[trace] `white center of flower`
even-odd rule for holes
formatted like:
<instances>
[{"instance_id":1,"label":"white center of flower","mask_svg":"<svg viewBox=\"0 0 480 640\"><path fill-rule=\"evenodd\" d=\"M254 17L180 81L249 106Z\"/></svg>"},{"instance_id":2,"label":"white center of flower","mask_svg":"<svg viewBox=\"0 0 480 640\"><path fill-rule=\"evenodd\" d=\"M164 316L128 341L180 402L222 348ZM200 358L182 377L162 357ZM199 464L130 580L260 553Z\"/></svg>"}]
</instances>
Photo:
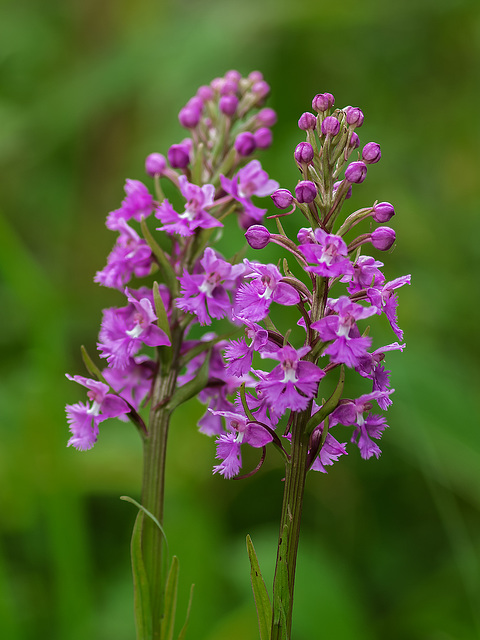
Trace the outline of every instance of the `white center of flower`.
<instances>
[{"instance_id":1,"label":"white center of flower","mask_svg":"<svg viewBox=\"0 0 480 640\"><path fill-rule=\"evenodd\" d=\"M355 323L355 319L352 315L348 314L345 316L340 318L339 326L337 332L338 337L344 337L349 340L349 333L352 327Z\"/></svg>"},{"instance_id":2,"label":"white center of flower","mask_svg":"<svg viewBox=\"0 0 480 640\"><path fill-rule=\"evenodd\" d=\"M282 367L284 371L284 377L282 382L286 383L290 381L296 383L298 379L296 374L297 362L289 360L285 360L282 364Z\"/></svg>"},{"instance_id":3,"label":"white center of flower","mask_svg":"<svg viewBox=\"0 0 480 640\"><path fill-rule=\"evenodd\" d=\"M100 414L100 410L101 406L97 401L93 401L92 405L87 411L87 413L91 415L96 416Z\"/></svg>"}]
</instances>

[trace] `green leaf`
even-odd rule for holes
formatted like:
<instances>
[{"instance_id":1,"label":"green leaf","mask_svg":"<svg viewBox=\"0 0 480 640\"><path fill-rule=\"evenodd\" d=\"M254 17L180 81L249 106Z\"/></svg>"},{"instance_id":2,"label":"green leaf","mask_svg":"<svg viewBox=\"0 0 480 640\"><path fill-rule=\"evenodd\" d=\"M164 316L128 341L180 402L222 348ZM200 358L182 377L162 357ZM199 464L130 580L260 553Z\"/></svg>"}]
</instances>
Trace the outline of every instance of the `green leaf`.
<instances>
[{"instance_id":1,"label":"green leaf","mask_svg":"<svg viewBox=\"0 0 480 640\"><path fill-rule=\"evenodd\" d=\"M90 374L95 377L100 381L106 384L108 384L105 379L98 367L95 364L89 355L85 347L82 344L81 348L82 358L86 368Z\"/></svg>"},{"instance_id":2,"label":"green leaf","mask_svg":"<svg viewBox=\"0 0 480 640\"><path fill-rule=\"evenodd\" d=\"M177 556L173 556L171 565L167 579L165 591L164 609L164 613L161 626L160 636L161 640L173 640L178 587L178 579L179 565Z\"/></svg>"},{"instance_id":3,"label":"green leaf","mask_svg":"<svg viewBox=\"0 0 480 640\"><path fill-rule=\"evenodd\" d=\"M257 612L258 621L260 636L260 640L270 640L270 627L272 619L272 610L270 601L266 587L260 569L257 556L250 536L247 535L246 540L251 569L251 581Z\"/></svg>"},{"instance_id":4,"label":"green leaf","mask_svg":"<svg viewBox=\"0 0 480 640\"><path fill-rule=\"evenodd\" d=\"M145 240L151 249L157 260L165 278L166 283L171 292L172 296L176 297L178 290L178 281L175 273L162 248L161 248L153 237L143 217L142 218L140 223L143 236Z\"/></svg>"},{"instance_id":5,"label":"green leaf","mask_svg":"<svg viewBox=\"0 0 480 640\"><path fill-rule=\"evenodd\" d=\"M341 397L343 391L345 379L345 370L343 365L341 365L339 381L335 389L330 397L323 405L320 410L313 415L308 422L306 428L306 432L309 436L317 426L328 416L335 410Z\"/></svg>"},{"instance_id":6,"label":"green leaf","mask_svg":"<svg viewBox=\"0 0 480 640\"><path fill-rule=\"evenodd\" d=\"M204 389L208 381L210 356L210 352L208 352L204 361L195 378L188 382L184 385L177 389L170 400L167 405L167 410L171 412L177 407L193 397L194 397Z\"/></svg>"},{"instance_id":7,"label":"green leaf","mask_svg":"<svg viewBox=\"0 0 480 640\"><path fill-rule=\"evenodd\" d=\"M191 607L193 599L194 584L192 584L190 591L189 599L187 609L186 617L185 622L182 628L178 637L178 640L184 640L185 638L190 615Z\"/></svg>"},{"instance_id":8,"label":"green leaf","mask_svg":"<svg viewBox=\"0 0 480 640\"><path fill-rule=\"evenodd\" d=\"M137 635L137 640L150 640L152 633L152 618L150 600L149 586L143 560L142 547L142 537L143 521L145 516L144 512L140 510L137 515L133 531L131 542L131 556L134 591L134 612Z\"/></svg>"},{"instance_id":9,"label":"green leaf","mask_svg":"<svg viewBox=\"0 0 480 640\"><path fill-rule=\"evenodd\" d=\"M166 546L167 550L168 555L168 543L166 535L164 530L157 518L148 510L142 505L134 499L129 496L121 496L120 499L131 503L134 505L142 512L154 522L159 529L165 541Z\"/></svg>"}]
</instances>

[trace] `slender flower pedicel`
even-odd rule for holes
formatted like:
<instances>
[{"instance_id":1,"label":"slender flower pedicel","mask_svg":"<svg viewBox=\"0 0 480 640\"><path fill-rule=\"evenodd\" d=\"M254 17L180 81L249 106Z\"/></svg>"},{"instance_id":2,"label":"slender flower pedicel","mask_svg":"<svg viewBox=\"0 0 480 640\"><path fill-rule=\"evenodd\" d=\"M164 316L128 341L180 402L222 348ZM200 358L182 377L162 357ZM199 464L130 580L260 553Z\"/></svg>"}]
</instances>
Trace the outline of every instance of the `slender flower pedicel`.
<instances>
[{"instance_id":1,"label":"slender flower pedicel","mask_svg":"<svg viewBox=\"0 0 480 640\"><path fill-rule=\"evenodd\" d=\"M109 417L130 418L142 438L144 453L142 497L132 540L137 640L161 640L174 622L174 599L170 590L179 568L173 557L167 585L163 525L166 446L172 415L177 407L195 395L207 407L198 428L216 440L214 472L228 479L258 472L269 450L275 450L284 465L284 493L271 606L250 538L247 542L252 569L252 580L262 640L291 639L295 571L304 488L308 470L324 472L354 448L364 460L381 455L379 442L387 425L383 412L392 404L390 376L384 362L390 351L404 351L404 343L378 344L374 334L375 315L385 315L397 339L404 339L397 319L398 289L411 281L409 274L387 282L376 252L391 250L396 238L394 230L386 225L396 212L389 202L376 203L352 212L346 203L382 156L379 143L367 142L359 152L360 139L355 131L365 119L359 107L334 108L335 100L331 93L316 94L312 102L313 111L302 114L297 124L306 139L296 145L293 161L300 173L298 182L281 189L252 154L271 145L276 113L263 104L270 89L258 71L245 78L235 70L201 88L180 111L178 120L189 136L168 149L165 155L155 152L146 157L145 171L153 181L153 193L139 180L127 180L122 205L107 216L107 227L119 235L105 267L94 276L98 284L117 290L120 303L104 310L98 344L99 357L106 365L101 371L84 350L84 361L92 377L67 376L87 389L88 402L66 406L71 436L68 444L80 450L90 449L101 436L99 425ZM238 254L246 243L257 252L255 260L226 256L216 248L226 215L237 214L239 230ZM344 397L344 379L358 375L366 391L358 398ZM249 446L262 452L255 470L242 470L242 450ZM278 245L282 261L272 265L261 260L261 250L271 243ZM274 322L286 306L290 309L291 327L283 334ZM284 231L280 219L294 214L298 230L292 239ZM265 227L267 208L257 199L270 197L277 211ZM164 197L162 186L167 180L178 194L171 202ZM218 320L232 322L229 334L217 334ZM349 443L338 440L339 424L350 430ZM334 391L329 395L322 390L325 380ZM369 226L357 233L366 219Z\"/></svg>"}]
</instances>

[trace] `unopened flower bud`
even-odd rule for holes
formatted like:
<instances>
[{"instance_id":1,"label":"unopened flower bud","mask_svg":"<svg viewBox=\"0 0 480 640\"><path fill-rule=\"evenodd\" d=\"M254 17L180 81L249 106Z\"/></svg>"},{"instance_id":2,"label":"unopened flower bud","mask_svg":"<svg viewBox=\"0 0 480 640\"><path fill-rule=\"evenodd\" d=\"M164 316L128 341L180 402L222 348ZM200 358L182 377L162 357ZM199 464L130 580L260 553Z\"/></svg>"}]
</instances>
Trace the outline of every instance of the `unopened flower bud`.
<instances>
[{"instance_id":1,"label":"unopened flower bud","mask_svg":"<svg viewBox=\"0 0 480 640\"><path fill-rule=\"evenodd\" d=\"M232 94L236 93L238 89L238 84L236 81L230 80L225 78L224 84L221 86L220 91L221 95L225 95Z\"/></svg>"},{"instance_id":2,"label":"unopened flower bud","mask_svg":"<svg viewBox=\"0 0 480 640\"><path fill-rule=\"evenodd\" d=\"M346 111L346 118L347 124L351 126L352 128L356 127L360 127L363 123L364 119L364 115L360 108L350 106L346 108L345 113Z\"/></svg>"},{"instance_id":3,"label":"unopened flower bud","mask_svg":"<svg viewBox=\"0 0 480 640\"><path fill-rule=\"evenodd\" d=\"M266 126L271 128L277 121L277 117L276 113L273 109L269 108L263 108L256 114L255 119L257 124Z\"/></svg>"},{"instance_id":4,"label":"unopened flower bud","mask_svg":"<svg viewBox=\"0 0 480 640\"><path fill-rule=\"evenodd\" d=\"M200 96L197 95L193 97L187 102L186 106L191 108L195 108L202 112L204 107L204 102Z\"/></svg>"},{"instance_id":5,"label":"unopened flower bud","mask_svg":"<svg viewBox=\"0 0 480 640\"><path fill-rule=\"evenodd\" d=\"M200 98L201 98L203 102L206 102L212 100L214 96L214 92L212 88L210 86L206 85L201 85L197 91L196 95Z\"/></svg>"},{"instance_id":6,"label":"unopened flower bud","mask_svg":"<svg viewBox=\"0 0 480 640\"><path fill-rule=\"evenodd\" d=\"M370 164L377 163L381 158L381 150L379 144L374 142L368 142L364 147L362 151L362 159L365 163Z\"/></svg>"},{"instance_id":7,"label":"unopened flower bud","mask_svg":"<svg viewBox=\"0 0 480 640\"><path fill-rule=\"evenodd\" d=\"M312 108L319 113L326 111L334 105L334 96L328 92L323 94L317 94L314 98L312 102Z\"/></svg>"},{"instance_id":8,"label":"unopened flower bud","mask_svg":"<svg viewBox=\"0 0 480 640\"><path fill-rule=\"evenodd\" d=\"M297 145L294 154L295 160L300 164L306 164L310 163L313 159L314 155L314 151L312 145L307 142L302 142Z\"/></svg>"},{"instance_id":9,"label":"unopened flower bud","mask_svg":"<svg viewBox=\"0 0 480 640\"><path fill-rule=\"evenodd\" d=\"M253 85L251 90L255 94L260 98L264 98L268 95L270 91L270 87L266 82L262 80L263 81L255 82Z\"/></svg>"},{"instance_id":10,"label":"unopened flower bud","mask_svg":"<svg viewBox=\"0 0 480 640\"><path fill-rule=\"evenodd\" d=\"M267 149L271 145L273 137L272 133L270 129L266 127L262 127L255 131L253 135L255 140L256 148L261 149Z\"/></svg>"},{"instance_id":11,"label":"unopened flower bud","mask_svg":"<svg viewBox=\"0 0 480 640\"><path fill-rule=\"evenodd\" d=\"M235 95L231 94L227 95L222 95L219 101L219 108L221 112L228 116L233 116L237 108L239 100Z\"/></svg>"},{"instance_id":12,"label":"unopened flower bud","mask_svg":"<svg viewBox=\"0 0 480 640\"><path fill-rule=\"evenodd\" d=\"M252 83L255 83L263 81L263 75L261 71L256 70L249 73L248 78Z\"/></svg>"},{"instance_id":13,"label":"unopened flower bud","mask_svg":"<svg viewBox=\"0 0 480 640\"><path fill-rule=\"evenodd\" d=\"M145 168L147 175L153 177L156 175L162 175L166 167L166 159L162 154L158 153L153 153L148 155L145 161Z\"/></svg>"},{"instance_id":14,"label":"unopened flower bud","mask_svg":"<svg viewBox=\"0 0 480 640\"><path fill-rule=\"evenodd\" d=\"M388 222L392 218L395 213L394 206L387 202L382 202L375 205L373 209L373 218L376 222L383 223Z\"/></svg>"},{"instance_id":15,"label":"unopened flower bud","mask_svg":"<svg viewBox=\"0 0 480 640\"><path fill-rule=\"evenodd\" d=\"M295 188L296 199L300 203L310 203L314 201L317 194L317 189L314 183L310 181L300 181Z\"/></svg>"},{"instance_id":16,"label":"unopened flower bud","mask_svg":"<svg viewBox=\"0 0 480 640\"><path fill-rule=\"evenodd\" d=\"M302 228L298 231L297 236L297 238L300 244L307 244L314 243L315 241L315 237L313 233L312 228Z\"/></svg>"},{"instance_id":17,"label":"unopened flower bud","mask_svg":"<svg viewBox=\"0 0 480 640\"><path fill-rule=\"evenodd\" d=\"M310 130L315 130L317 121L315 116L309 112L304 112L300 117L298 121L298 125L300 129L305 131Z\"/></svg>"},{"instance_id":18,"label":"unopened flower bud","mask_svg":"<svg viewBox=\"0 0 480 640\"><path fill-rule=\"evenodd\" d=\"M186 106L180 110L178 117L179 121L182 126L186 128L191 129L195 128L199 122L201 117L201 112L198 108Z\"/></svg>"},{"instance_id":19,"label":"unopened flower bud","mask_svg":"<svg viewBox=\"0 0 480 640\"><path fill-rule=\"evenodd\" d=\"M238 83L241 79L242 77L240 72L236 70L230 70L225 73L225 79L232 81L234 81Z\"/></svg>"},{"instance_id":20,"label":"unopened flower bud","mask_svg":"<svg viewBox=\"0 0 480 640\"><path fill-rule=\"evenodd\" d=\"M395 241L395 232L392 228L386 227L379 227L373 231L371 235L371 240L373 247L379 250L385 251L391 248Z\"/></svg>"},{"instance_id":21,"label":"unopened flower bud","mask_svg":"<svg viewBox=\"0 0 480 640\"><path fill-rule=\"evenodd\" d=\"M358 184L364 182L367 172L367 168L364 162L360 161L357 161L350 164L345 171L345 179L349 182Z\"/></svg>"},{"instance_id":22,"label":"unopened flower bud","mask_svg":"<svg viewBox=\"0 0 480 640\"><path fill-rule=\"evenodd\" d=\"M270 237L270 233L267 228L261 225L256 225L254 224L249 227L245 234L245 237L249 245L254 249L261 249L265 247L269 243Z\"/></svg>"},{"instance_id":23,"label":"unopened flower bud","mask_svg":"<svg viewBox=\"0 0 480 640\"><path fill-rule=\"evenodd\" d=\"M271 197L276 207L280 209L287 209L293 202L293 196L288 189L278 189L271 194Z\"/></svg>"},{"instance_id":24,"label":"unopened flower bud","mask_svg":"<svg viewBox=\"0 0 480 640\"><path fill-rule=\"evenodd\" d=\"M187 145L183 143L179 144L172 144L167 153L168 160L172 168L184 168L189 165L190 160L190 156L189 149Z\"/></svg>"},{"instance_id":25,"label":"unopened flower bud","mask_svg":"<svg viewBox=\"0 0 480 640\"><path fill-rule=\"evenodd\" d=\"M340 129L340 122L333 116L328 116L322 121L321 128L322 134L325 135L336 136Z\"/></svg>"},{"instance_id":26,"label":"unopened flower bud","mask_svg":"<svg viewBox=\"0 0 480 640\"><path fill-rule=\"evenodd\" d=\"M241 132L236 138L234 144L236 151L242 156L246 156L250 155L254 151L256 147L255 138L251 132Z\"/></svg>"}]
</instances>

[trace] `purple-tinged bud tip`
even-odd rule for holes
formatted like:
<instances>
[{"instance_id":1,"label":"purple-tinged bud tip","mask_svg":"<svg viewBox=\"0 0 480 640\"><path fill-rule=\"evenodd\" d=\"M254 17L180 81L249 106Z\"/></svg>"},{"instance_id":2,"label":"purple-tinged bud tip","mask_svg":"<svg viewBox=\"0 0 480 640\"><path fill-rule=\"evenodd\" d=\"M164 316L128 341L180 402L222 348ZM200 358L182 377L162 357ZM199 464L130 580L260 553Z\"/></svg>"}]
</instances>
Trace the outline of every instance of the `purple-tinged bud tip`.
<instances>
[{"instance_id":1,"label":"purple-tinged bud tip","mask_svg":"<svg viewBox=\"0 0 480 640\"><path fill-rule=\"evenodd\" d=\"M263 76L262 72L255 70L257 71L253 71L248 75L248 79L253 83L255 83L263 81Z\"/></svg>"},{"instance_id":2,"label":"purple-tinged bud tip","mask_svg":"<svg viewBox=\"0 0 480 640\"><path fill-rule=\"evenodd\" d=\"M312 146L307 142L302 142L297 145L294 154L295 159L298 164L308 164L312 162L314 155L314 151Z\"/></svg>"},{"instance_id":3,"label":"purple-tinged bud tip","mask_svg":"<svg viewBox=\"0 0 480 640\"><path fill-rule=\"evenodd\" d=\"M317 94L313 99L312 102L312 108L319 113L324 112L331 108L334 104L335 100L333 95L329 93L325 93L321 94Z\"/></svg>"},{"instance_id":4,"label":"purple-tinged bud tip","mask_svg":"<svg viewBox=\"0 0 480 640\"><path fill-rule=\"evenodd\" d=\"M254 135L250 132L241 132L236 138L234 144L235 149L240 155L245 157L251 154L255 150L256 146Z\"/></svg>"},{"instance_id":5,"label":"purple-tinged bud tip","mask_svg":"<svg viewBox=\"0 0 480 640\"><path fill-rule=\"evenodd\" d=\"M168 160L172 168L184 168L189 165L190 160L190 156L189 149L187 145L183 143L179 144L175 144L170 147L167 153Z\"/></svg>"},{"instance_id":6,"label":"purple-tinged bud tip","mask_svg":"<svg viewBox=\"0 0 480 640\"><path fill-rule=\"evenodd\" d=\"M261 225L251 225L245 233L245 237L249 245L254 249L261 249L265 247L269 243L270 239L270 233L267 228Z\"/></svg>"},{"instance_id":7,"label":"purple-tinged bud tip","mask_svg":"<svg viewBox=\"0 0 480 640\"><path fill-rule=\"evenodd\" d=\"M340 122L333 116L328 116L322 121L321 128L322 134L325 135L336 136L340 129Z\"/></svg>"},{"instance_id":8,"label":"purple-tinged bud tip","mask_svg":"<svg viewBox=\"0 0 480 640\"><path fill-rule=\"evenodd\" d=\"M222 95L219 101L219 108L221 112L228 116L232 116L235 114L238 104L239 100L236 96L232 94Z\"/></svg>"},{"instance_id":9,"label":"purple-tinged bud tip","mask_svg":"<svg viewBox=\"0 0 480 640\"><path fill-rule=\"evenodd\" d=\"M364 162L360 161L357 161L350 164L345 171L345 179L349 182L358 184L363 182L365 180L367 172L367 168Z\"/></svg>"},{"instance_id":10,"label":"purple-tinged bud tip","mask_svg":"<svg viewBox=\"0 0 480 640\"><path fill-rule=\"evenodd\" d=\"M310 181L300 181L295 188L296 199L300 203L310 203L314 201L317 194L317 189L314 183Z\"/></svg>"},{"instance_id":11,"label":"purple-tinged bud tip","mask_svg":"<svg viewBox=\"0 0 480 640\"><path fill-rule=\"evenodd\" d=\"M240 72L236 70L230 70L225 73L225 79L236 82L238 83L241 79L242 77Z\"/></svg>"},{"instance_id":12,"label":"purple-tinged bud tip","mask_svg":"<svg viewBox=\"0 0 480 640\"><path fill-rule=\"evenodd\" d=\"M304 112L300 117L298 121L298 125L300 129L305 131L310 130L315 130L317 122L316 118L313 114L309 112Z\"/></svg>"},{"instance_id":13,"label":"purple-tinged bud tip","mask_svg":"<svg viewBox=\"0 0 480 640\"><path fill-rule=\"evenodd\" d=\"M392 228L388 227L379 227L373 231L371 235L371 240L373 247L381 251L385 251L391 248L395 241L395 232Z\"/></svg>"},{"instance_id":14,"label":"purple-tinged bud tip","mask_svg":"<svg viewBox=\"0 0 480 640\"><path fill-rule=\"evenodd\" d=\"M255 118L257 124L266 126L271 127L276 124L277 120L277 116L275 111L270 108L263 108L256 114Z\"/></svg>"},{"instance_id":15,"label":"purple-tinged bud tip","mask_svg":"<svg viewBox=\"0 0 480 640\"><path fill-rule=\"evenodd\" d=\"M293 202L293 196L289 190L281 188L275 191L270 195L276 207L280 209L287 209Z\"/></svg>"},{"instance_id":16,"label":"purple-tinged bud tip","mask_svg":"<svg viewBox=\"0 0 480 640\"><path fill-rule=\"evenodd\" d=\"M262 81L256 82L254 83L251 90L255 94L260 98L263 98L267 96L270 92L270 87L265 81L261 80Z\"/></svg>"},{"instance_id":17,"label":"purple-tinged bud tip","mask_svg":"<svg viewBox=\"0 0 480 640\"><path fill-rule=\"evenodd\" d=\"M212 100L214 96L214 92L212 88L211 87L206 85L201 85L197 91L196 95L200 98L201 98L203 102L206 102Z\"/></svg>"},{"instance_id":18,"label":"purple-tinged bud tip","mask_svg":"<svg viewBox=\"0 0 480 640\"><path fill-rule=\"evenodd\" d=\"M189 99L186 105L188 107L195 108L202 112L204 107L204 102L201 97L197 95Z\"/></svg>"},{"instance_id":19,"label":"purple-tinged bud tip","mask_svg":"<svg viewBox=\"0 0 480 640\"><path fill-rule=\"evenodd\" d=\"M375 205L373 209L373 218L375 222L382 223L388 222L395 214L395 211L393 205L387 202L382 202Z\"/></svg>"},{"instance_id":20,"label":"purple-tinged bud tip","mask_svg":"<svg viewBox=\"0 0 480 640\"><path fill-rule=\"evenodd\" d=\"M270 147L272 143L273 136L271 130L266 127L262 127L255 131L253 135L255 140L256 148L261 149L266 149Z\"/></svg>"},{"instance_id":21,"label":"purple-tinged bud tip","mask_svg":"<svg viewBox=\"0 0 480 640\"><path fill-rule=\"evenodd\" d=\"M362 111L357 107L347 107L345 110L346 114L346 118L347 124L353 128L360 127L363 123L364 119L364 115Z\"/></svg>"},{"instance_id":22,"label":"purple-tinged bud tip","mask_svg":"<svg viewBox=\"0 0 480 640\"><path fill-rule=\"evenodd\" d=\"M180 124L184 127L188 129L192 129L196 127L200 120L201 116L201 112L197 107L186 106L180 110L178 117Z\"/></svg>"},{"instance_id":23,"label":"purple-tinged bud tip","mask_svg":"<svg viewBox=\"0 0 480 640\"><path fill-rule=\"evenodd\" d=\"M225 78L224 81L223 85L220 87L220 91L221 95L225 95L232 94L236 93L238 89L238 84L236 81L230 80Z\"/></svg>"},{"instance_id":24,"label":"purple-tinged bud tip","mask_svg":"<svg viewBox=\"0 0 480 640\"><path fill-rule=\"evenodd\" d=\"M368 142L364 147L362 151L362 159L365 163L369 164L373 164L378 162L381 158L381 153L380 144L373 142Z\"/></svg>"},{"instance_id":25,"label":"purple-tinged bud tip","mask_svg":"<svg viewBox=\"0 0 480 640\"><path fill-rule=\"evenodd\" d=\"M145 168L147 175L153 177L156 175L162 175L166 167L167 163L165 158L162 154L158 153L153 153L148 155L145 161Z\"/></svg>"}]
</instances>

